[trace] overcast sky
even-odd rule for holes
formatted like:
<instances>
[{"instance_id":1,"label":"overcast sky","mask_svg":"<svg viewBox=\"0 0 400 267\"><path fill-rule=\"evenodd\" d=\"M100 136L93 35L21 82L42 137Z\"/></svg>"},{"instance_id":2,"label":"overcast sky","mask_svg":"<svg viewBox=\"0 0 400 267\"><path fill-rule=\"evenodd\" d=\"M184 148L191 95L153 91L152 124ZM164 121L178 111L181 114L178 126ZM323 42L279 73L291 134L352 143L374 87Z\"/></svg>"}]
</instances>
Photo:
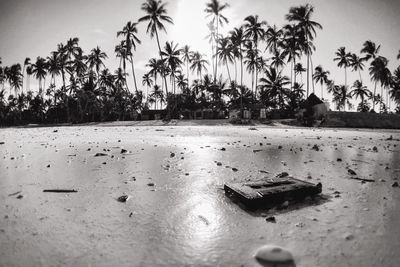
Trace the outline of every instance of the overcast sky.
<instances>
[{"instance_id":1,"label":"overcast sky","mask_svg":"<svg viewBox=\"0 0 400 267\"><path fill-rule=\"evenodd\" d=\"M71 37L78 37L82 48L87 53L97 45L108 54L109 58L106 62L107 67L114 71L119 65L113 50L118 41L116 34L128 21L136 21L144 14L140 7L144 1L130 0L67 0L0 0L0 56L5 66L18 62L22 64L26 56L34 61L37 56L47 57L51 51L55 50L58 43L65 42ZM291 6L310 3L316 8L313 18L325 28L318 32L315 44L317 49L313 56L314 67L320 64L331 72L332 78L338 83L344 83L343 70L339 69L333 61L334 53L340 46L345 46L348 51L359 53L364 41L371 40L382 45L381 54L389 59L391 71L399 65L396 56L400 48L400 0L316 0L305 1L295 0L225 0L231 7L224 13L231 22L223 28L225 32L241 24L246 16L257 14L271 25L275 24L280 27L285 24L284 17ZM207 33L206 20L204 11L206 0L169 0L167 6L168 14L174 19L174 25L167 25L168 34L162 33L160 37L162 43L173 41L183 45L187 44L205 54L210 54L211 49L204 37ZM135 54L135 64L139 77L143 76L145 65L150 57L158 57L157 43L145 34L145 23L139 26L139 37L142 41ZM349 83L358 78L357 73L349 74ZM363 74L364 80L369 80L366 70Z\"/></svg>"}]
</instances>

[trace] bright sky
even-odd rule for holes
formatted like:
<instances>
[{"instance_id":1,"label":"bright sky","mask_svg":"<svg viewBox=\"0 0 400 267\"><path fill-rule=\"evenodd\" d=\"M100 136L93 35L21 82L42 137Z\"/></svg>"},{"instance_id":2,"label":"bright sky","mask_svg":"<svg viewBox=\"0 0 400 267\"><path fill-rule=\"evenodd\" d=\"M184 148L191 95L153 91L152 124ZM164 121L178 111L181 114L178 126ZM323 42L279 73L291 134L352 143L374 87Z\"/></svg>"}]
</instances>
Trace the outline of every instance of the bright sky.
<instances>
[{"instance_id":1,"label":"bright sky","mask_svg":"<svg viewBox=\"0 0 400 267\"><path fill-rule=\"evenodd\" d=\"M5 66L18 62L22 64L26 56L34 61L37 56L47 57L51 51L55 50L58 43L65 42L71 37L78 37L82 48L87 53L98 45L110 56L105 65L113 71L119 66L113 50L118 41L116 34L128 21L136 21L144 14L140 7L144 1L130 0L116 0L110 1L94 0L0 0L0 56ZM396 56L400 48L400 15L400 0L312 0L308 1L292 0L225 0L231 7L224 12L230 21L221 31L226 32L241 24L247 15L257 14L271 25L275 24L280 27L285 24L284 17L291 6L310 3L315 7L314 19L325 28L318 33L315 43L317 50L313 56L314 66L321 65L330 71L333 78L337 83L344 83L344 72L333 63L334 52L341 46L345 46L348 51L359 53L363 42L370 39L375 42L382 45L381 54L390 60L389 66L392 70L399 65ZM175 24L167 26L168 35L163 32L160 36L161 42L172 41L182 46L188 44L194 49L209 55L211 49L204 37L207 35L207 20L204 12L206 0L167 0L167 9ZM157 43L145 34L145 24L139 25L139 37L142 41L142 45L138 46L135 56L135 64L140 82L145 70L145 65L150 58L158 56ZM349 83L358 78L357 73L349 73ZM362 75L365 80L370 80L366 70ZM35 87L32 81L31 89ZM372 89L372 84L366 84Z\"/></svg>"}]
</instances>

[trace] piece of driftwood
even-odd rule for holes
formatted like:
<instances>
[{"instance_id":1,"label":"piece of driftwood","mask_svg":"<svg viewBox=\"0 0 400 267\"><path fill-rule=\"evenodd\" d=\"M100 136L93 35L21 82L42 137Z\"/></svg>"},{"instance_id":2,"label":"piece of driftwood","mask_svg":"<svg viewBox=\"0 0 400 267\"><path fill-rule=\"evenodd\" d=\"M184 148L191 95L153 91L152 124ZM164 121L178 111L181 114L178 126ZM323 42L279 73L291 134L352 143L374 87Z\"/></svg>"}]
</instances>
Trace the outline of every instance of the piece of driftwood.
<instances>
[{"instance_id":1,"label":"piece of driftwood","mask_svg":"<svg viewBox=\"0 0 400 267\"><path fill-rule=\"evenodd\" d=\"M79 191L72 189L46 189L44 190L43 191L43 192L58 193L75 193Z\"/></svg>"},{"instance_id":2,"label":"piece of driftwood","mask_svg":"<svg viewBox=\"0 0 400 267\"><path fill-rule=\"evenodd\" d=\"M300 180L289 176L286 176L281 178L269 179L264 179L256 182L238 183L233 183L225 184L224 188L226 195L235 199L242 203L247 207L253 209L264 207L284 202L290 200L296 200L303 199L308 196L314 196L322 192L322 183L315 184Z\"/></svg>"},{"instance_id":3,"label":"piece of driftwood","mask_svg":"<svg viewBox=\"0 0 400 267\"><path fill-rule=\"evenodd\" d=\"M350 179L359 180L359 181L368 182L375 182L375 180L371 179L362 178L356 177L350 177Z\"/></svg>"}]
</instances>

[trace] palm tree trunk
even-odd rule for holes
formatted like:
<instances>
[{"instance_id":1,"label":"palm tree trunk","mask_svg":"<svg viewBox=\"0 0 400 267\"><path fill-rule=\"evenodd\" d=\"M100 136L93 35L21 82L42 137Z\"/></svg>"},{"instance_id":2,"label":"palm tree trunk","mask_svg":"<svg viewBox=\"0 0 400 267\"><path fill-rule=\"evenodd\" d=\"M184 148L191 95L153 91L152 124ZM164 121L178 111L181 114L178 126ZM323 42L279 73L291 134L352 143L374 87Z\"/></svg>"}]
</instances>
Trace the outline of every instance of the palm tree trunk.
<instances>
[{"instance_id":1,"label":"palm tree trunk","mask_svg":"<svg viewBox=\"0 0 400 267\"><path fill-rule=\"evenodd\" d=\"M155 30L157 43L159 49L160 57L162 61L163 62L164 62L163 57L161 53L161 48L159 40L158 32L156 28ZM168 94L168 89L167 82L166 78L165 73L163 75L164 79L166 94L167 96Z\"/></svg>"},{"instance_id":2,"label":"palm tree trunk","mask_svg":"<svg viewBox=\"0 0 400 267\"><path fill-rule=\"evenodd\" d=\"M359 68L359 73L361 84L362 82L361 70Z\"/></svg>"},{"instance_id":3,"label":"palm tree trunk","mask_svg":"<svg viewBox=\"0 0 400 267\"><path fill-rule=\"evenodd\" d=\"M130 56L131 58L131 65L132 71L134 82L135 90L137 94L138 92L136 80L134 68L133 59L132 55Z\"/></svg>"},{"instance_id":4,"label":"palm tree trunk","mask_svg":"<svg viewBox=\"0 0 400 267\"><path fill-rule=\"evenodd\" d=\"M313 65L312 58L310 55L311 70L311 80L313 91L314 95L315 94L314 81L313 77L312 79L313 75L313 69L314 71Z\"/></svg>"},{"instance_id":5,"label":"palm tree trunk","mask_svg":"<svg viewBox=\"0 0 400 267\"><path fill-rule=\"evenodd\" d=\"M189 75L189 63L188 59L186 63L187 69L187 73L188 87L190 86Z\"/></svg>"},{"instance_id":6,"label":"palm tree trunk","mask_svg":"<svg viewBox=\"0 0 400 267\"><path fill-rule=\"evenodd\" d=\"M373 104L373 111L375 108L375 98L376 92L377 82L375 82L374 92L373 95L373 100L372 98Z\"/></svg>"},{"instance_id":7,"label":"palm tree trunk","mask_svg":"<svg viewBox=\"0 0 400 267\"><path fill-rule=\"evenodd\" d=\"M236 57L234 57L234 61L235 73L235 81L237 84L237 66Z\"/></svg>"},{"instance_id":8,"label":"palm tree trunk","mask_svg":"<svg viewBox=\"0 0 400 267\"><path fill-rule=\"evenodd\" d=\"M307 97L308 99L309 91L309 52L307 49ZM307 29L305 32L306 36L306 41L308 46L308 36Z\"/></svg>"},{"instance_id":9,"label":"palm tree trunk","mask_svg":"<svg viewBox=\"0 0 400 267\"><path fill-rule=\"evenodd\" d=\"M216 82L218 71L218 64L217 60L218 60L217 56L218 50L219 32L219 15L217 15L216 23L217 23L216 41L215 52L215 68L214 85Z\"/></svg>"},{"instance_id":10,"label":"palm tree trunk","mask_svg":"<svg viewBox=\"0 0 400 267\"><path fill-rule=\"evenodd\" d=\"M232 82L232 81L229 69L227 61L225 60L226 67L227 69L228 75L230 82L231 84Z\"/></svg>"},{"instance_id":11,"label":"palm tree trunk","mask_svg":"<svg viewBox=\"0 0 400 267\"><path fill-rule=\"evenodd\" d=\"M345 71L345 85L347 88L347 67L346 66L344 67Z\"/></svg>"}]
</instances>

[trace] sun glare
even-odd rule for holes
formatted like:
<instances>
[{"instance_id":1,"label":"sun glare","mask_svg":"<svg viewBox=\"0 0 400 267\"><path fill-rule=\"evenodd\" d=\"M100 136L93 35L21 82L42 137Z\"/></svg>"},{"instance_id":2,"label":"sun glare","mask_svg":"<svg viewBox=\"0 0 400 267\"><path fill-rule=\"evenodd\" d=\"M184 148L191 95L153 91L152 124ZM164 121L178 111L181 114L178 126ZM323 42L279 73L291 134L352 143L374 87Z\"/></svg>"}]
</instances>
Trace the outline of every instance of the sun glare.
<instances>
[{"instance_id":1,"label":"sun glare","mask_svg":"<svg viewBox=\"0 0 400 267\"><path fill-rule=\"evenodd\" d=\"M176 14L174 14L174 25L171 32L171 39L176 41L182 46L186 44L190 46L192 50L197 50L203 53L208 53L209 46L207 40L204 39L208 35L207 22L204 11L205 7L205 1L193 0L180 0L177 6Z\"/></svg>"}]
</instances>

